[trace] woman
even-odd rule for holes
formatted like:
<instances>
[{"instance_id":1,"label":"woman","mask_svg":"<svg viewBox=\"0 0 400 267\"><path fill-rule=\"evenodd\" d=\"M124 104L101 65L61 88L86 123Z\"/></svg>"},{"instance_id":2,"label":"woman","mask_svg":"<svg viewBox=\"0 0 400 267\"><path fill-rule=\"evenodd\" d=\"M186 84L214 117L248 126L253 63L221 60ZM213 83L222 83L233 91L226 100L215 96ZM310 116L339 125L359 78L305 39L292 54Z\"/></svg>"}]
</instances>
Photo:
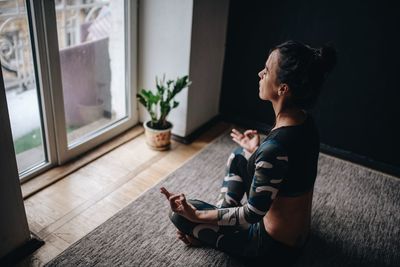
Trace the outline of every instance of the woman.
<instances>
[{"instance_id":1,"label":"woman","mask_svg":"<svg viewBox=\"0 0 400 267\"><path fill-rule=\"evenodd\" d=\"M288 41L273 48L270 52L264 68L259 73L259 96L262 100L271 101L276 117L274 126L261 144L257 131L247 130L243 134L233 128L231 135L233 140L241 146L229 156L227 168L218 202L216 206L197 200L186 200L184 194L172 194L162 187L161 192L168 198L172 211L170 218L178 229L178 238L189 245L209 245L221 250L244 258L249 264L260 263L267 265L288 266L296 261L308 239L310 227L313 187L316 178L319 148L319 134L311 116L306 110L314 107L322 85L327 75L336 63L335 49L325 46L317 50L299 42ZM248 198L247 203L242 204L244 195Z\"/></svg>"}]
</instances>

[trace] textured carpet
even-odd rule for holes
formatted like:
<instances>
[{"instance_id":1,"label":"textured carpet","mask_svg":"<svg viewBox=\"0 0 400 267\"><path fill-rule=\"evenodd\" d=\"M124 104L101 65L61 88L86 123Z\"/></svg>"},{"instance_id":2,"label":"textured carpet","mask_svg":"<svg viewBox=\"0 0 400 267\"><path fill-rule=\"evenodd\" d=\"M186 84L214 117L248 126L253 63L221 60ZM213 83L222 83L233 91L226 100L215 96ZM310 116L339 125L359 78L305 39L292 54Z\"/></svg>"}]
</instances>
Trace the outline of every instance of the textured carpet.
<instances>
[{"instance_id":1,"label":"textured carpet","mask_svg":"<svg viewBox=\"0 0 400 267\"><path fill-rule=\"evenodd\" d=\"M229 155L235 145L226 134L215 141L160 183L148 191L86 236L74 244L47 265L50 266L240 266L239 262L223 253L210 248L195 248L187 247L176 239L175 229L168 219L168 204L158 190L161 185L173 192L184 192L188 198L196 198L215 204L224 173L224 166ZM318 172L313 202L312 227L312 234L304 254L296 266L400 266L400 257L399 229L400 223L399 205L400 201L400 179L382 174L320 153Z\"/></svg>"}]
</instances>

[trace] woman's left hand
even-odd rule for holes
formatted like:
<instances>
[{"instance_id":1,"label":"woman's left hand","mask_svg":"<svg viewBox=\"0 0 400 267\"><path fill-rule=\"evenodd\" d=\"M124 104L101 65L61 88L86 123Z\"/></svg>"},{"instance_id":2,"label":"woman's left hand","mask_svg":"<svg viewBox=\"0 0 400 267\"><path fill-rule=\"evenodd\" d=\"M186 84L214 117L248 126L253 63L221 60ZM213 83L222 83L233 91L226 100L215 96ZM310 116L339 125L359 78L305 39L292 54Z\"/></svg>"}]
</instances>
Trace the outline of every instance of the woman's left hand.
<instances>
[{"instance_id":1,"label":"woman's left hand","mask_svg":"<svg viewBox=\"0 0 400 267\"><path fill-rule=\"evenodd\" d=\"M187 202L184 194L175 194L168 192L167 188L161 187L160 192L165 195L170 204L171 210L184 217L191 221L196 222L197 220L196 212L196 208Z\"/></svg>"},{"instance_id":2,"label":"woman's left hand","mask_svg":"<svg viewBox=\"0 0 400 267\"><path fill-rule=\"evenodd\" d=\"M258 148L260 141L260 137L256 130L247 130L243 133L242 133L235 129L232 129L231 136L233 141L240 145L240 146L246 150L251 154Z\"/></svg>"}]
</instances>

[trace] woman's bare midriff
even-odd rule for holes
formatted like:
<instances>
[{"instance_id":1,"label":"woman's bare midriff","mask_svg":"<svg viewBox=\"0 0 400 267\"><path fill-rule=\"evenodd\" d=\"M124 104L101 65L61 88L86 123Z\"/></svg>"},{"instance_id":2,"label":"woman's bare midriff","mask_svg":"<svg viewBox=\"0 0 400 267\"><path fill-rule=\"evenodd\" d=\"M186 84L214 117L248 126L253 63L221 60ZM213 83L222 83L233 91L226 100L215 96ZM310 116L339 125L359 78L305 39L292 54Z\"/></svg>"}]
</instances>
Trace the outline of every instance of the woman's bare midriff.
<instances>
[{"instance_id":1,"label":"woman's bare midriff","mask_svg":"<svg viewBox=\"0 0 400 267\"><path fill-rule=\"evenodd\" d=\"M269 211L263 219L266 230L271 237L285 244L298 247L303 245L306 240L309 233L311 218L311 211L313 190L309 191L309 192L297 197L283 197L277 196L274 201Z\"/></svg>"}]
</instances>

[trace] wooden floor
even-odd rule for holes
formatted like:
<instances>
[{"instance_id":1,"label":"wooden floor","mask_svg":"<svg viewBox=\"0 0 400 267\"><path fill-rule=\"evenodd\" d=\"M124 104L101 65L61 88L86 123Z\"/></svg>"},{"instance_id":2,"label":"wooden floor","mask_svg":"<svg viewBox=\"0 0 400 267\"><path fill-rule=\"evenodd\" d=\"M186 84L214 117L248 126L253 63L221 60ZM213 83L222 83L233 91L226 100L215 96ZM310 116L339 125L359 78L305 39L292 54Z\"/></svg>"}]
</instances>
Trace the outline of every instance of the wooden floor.
<instances>
[{"instance_id":1,"label":"wooden floor","mask_svg":"<svg viewBox=\"0 0 400 267\"><path fill-rule=\"evenodd\" d=\"M142 134L77 170L50 186L24 200L30 230L47 243L28 258L22 260L18 266L41 266L55 257L75 242L80 239L138 197L142 193L153 186L184 163L227 129L230 125L220 122L189 145L172 142L171 150L164 152L150 150L145 143L144 135Z\"/></svg>"}]
</instances>

